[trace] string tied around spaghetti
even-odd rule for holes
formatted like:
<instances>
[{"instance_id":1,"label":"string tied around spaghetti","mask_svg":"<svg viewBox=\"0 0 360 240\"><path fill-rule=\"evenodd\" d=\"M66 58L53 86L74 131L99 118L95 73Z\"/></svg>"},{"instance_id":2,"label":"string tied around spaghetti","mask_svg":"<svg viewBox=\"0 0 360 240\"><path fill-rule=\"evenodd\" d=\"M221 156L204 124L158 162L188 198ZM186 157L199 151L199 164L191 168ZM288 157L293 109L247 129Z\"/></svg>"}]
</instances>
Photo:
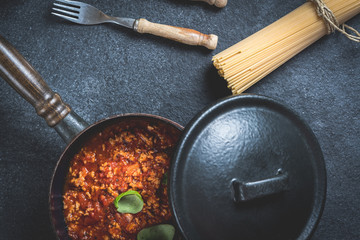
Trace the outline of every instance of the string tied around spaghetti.
<instances>
[{"instance_id":1,"label":"string tied around spaghetti","mask_svg":"<svg viewBox=\"0 0 360 240\"><path fill-rule=\"evenodd\" d=\"M316 6L316 10L318 15L323 18L326 25L328 29L328 35L336 30L337 30L343 34L348 38L353 41L358 42L360 42L360 33L355 29L345 24L340 25L337 20L334 14L327 6L322 0L309 0L307 1L313 2ZM346 30L349 30L353 32L353 34L348 33Z\"/></svg>"}]
</instances>

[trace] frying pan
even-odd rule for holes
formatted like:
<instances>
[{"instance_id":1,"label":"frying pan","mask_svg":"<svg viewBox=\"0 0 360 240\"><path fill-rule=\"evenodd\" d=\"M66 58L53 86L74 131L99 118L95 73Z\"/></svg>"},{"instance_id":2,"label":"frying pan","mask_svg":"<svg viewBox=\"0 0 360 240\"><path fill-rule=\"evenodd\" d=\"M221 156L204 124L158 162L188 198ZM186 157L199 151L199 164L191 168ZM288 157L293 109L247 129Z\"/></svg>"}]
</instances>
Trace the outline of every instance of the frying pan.
<instances>
[{"instance_id":1,"label":"frying pan","mask_svg":"<svg viewBox=\"0 0 360 240\"><path fill-rule=\"evenodd\" d=\"M123 114L104 119L90 126L83 120L49 88L40 76L6 40L0 37L0 75L20 94L35 107L37 113L45 119L48 125L56 130L68 145L58 161L52 179L49 197L50 213L54 228L60 239L65 240L69 239L63 213L63 189L71 157L78 152L85 140L110 125L126 122L154 122L169 128L181 135L171 163L169 187L169 200L177 228L185 239L238 239L240 235L242 239L309 239L317 226L325 204L326 188L326 173L324 160L320 146L311 130L299 116L287 107L265 96L243 95L233 96L220 100L197 114L187 126L184 132L182 126L172 121L159 116L146 114Z\"/></svg>"},{"instance_id":2,"label":"frying pan","mask_svg":"<svg viewBox=\"0 0 360 240\"><path fill-rule=\"evenodd\" d=\"M175 133L180 135L183 129L181 125L175 122L160 116L142 113L124 114L109 117L91 125L87 123L70 108L70 106L63 102L60 96L51 90L39 74L21 55L14 47L0 35L0 76L8 83L26 100L33 105L38 115L44 118L48 125L54 128L57 132L67 144L67 146L57 162L52 178L49 195L49 203L50 215L54 229L60 239L65 240L70 239L68 235L63 213L63 189L68 171L69 165L73 155L77 153L88 138L101 131L108 126L128 122L149 123L153 123L166 128Z\"/></svg>"}]
</instances>

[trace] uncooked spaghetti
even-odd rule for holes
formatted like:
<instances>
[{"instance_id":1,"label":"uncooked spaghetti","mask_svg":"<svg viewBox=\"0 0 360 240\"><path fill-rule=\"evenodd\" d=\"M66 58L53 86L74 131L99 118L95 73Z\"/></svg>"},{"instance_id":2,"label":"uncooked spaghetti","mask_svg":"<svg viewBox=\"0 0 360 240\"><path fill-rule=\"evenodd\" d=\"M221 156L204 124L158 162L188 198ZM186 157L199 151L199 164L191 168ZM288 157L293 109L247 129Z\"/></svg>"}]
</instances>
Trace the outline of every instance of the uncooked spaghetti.
<instances>
[{"instance_id":1,"label":"uncooked spaghetti","mask_svg":"<svg viewBox=\"0 0 360 240\"><path fill-rule=\"evenodd\" d=\"M328 27L324 20L317 13L315 6L312 2L307 2L296 9L270 25L214 56L213 61L214 66L218 69L219 74L228 82L228 86L231 90L233 94L238 94L243 92L257 82L298 53L328 33ZM348 20L360 12L360 0L327 0L323 2L331 9L337 20L341 24Z\"/></svg>"}]
</instances>

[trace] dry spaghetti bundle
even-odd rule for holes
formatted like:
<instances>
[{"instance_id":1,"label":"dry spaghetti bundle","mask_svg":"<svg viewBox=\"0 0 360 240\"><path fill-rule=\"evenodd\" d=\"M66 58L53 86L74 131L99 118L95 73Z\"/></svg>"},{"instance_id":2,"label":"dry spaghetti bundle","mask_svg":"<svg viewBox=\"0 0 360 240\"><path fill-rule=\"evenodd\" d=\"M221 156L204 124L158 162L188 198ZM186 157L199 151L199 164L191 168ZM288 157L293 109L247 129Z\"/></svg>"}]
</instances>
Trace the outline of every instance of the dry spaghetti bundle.
<instances>
[{"instance_id":1,"label":"dry spaghetti bundle","mask_svg":"<svg viewBox=\"0 0 360 240\"><path fill-rule=\"evenodd\" d=\"M271 72L295 55L328 33L329 29L327 23L323 18L318 16L315 4L311 2L307 2L275 22L238 43L219 53L213 57L213 64L217 68L219 73L228 83L228 87L232 90L233 94L238 94L243 92ZM332 12L340 25L360 12L360 0L325 0L323 2Z\"/></svg>"}]
</instances>

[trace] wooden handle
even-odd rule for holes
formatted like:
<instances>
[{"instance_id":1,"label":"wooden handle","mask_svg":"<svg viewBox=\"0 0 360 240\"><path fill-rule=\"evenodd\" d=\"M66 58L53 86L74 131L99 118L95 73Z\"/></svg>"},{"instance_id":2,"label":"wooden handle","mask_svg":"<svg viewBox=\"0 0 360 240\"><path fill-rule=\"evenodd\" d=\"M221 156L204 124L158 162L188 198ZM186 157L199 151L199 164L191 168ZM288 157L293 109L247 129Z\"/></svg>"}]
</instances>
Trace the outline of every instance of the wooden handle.
<instances>
[{"instance_id":1,"label":"wooden handle","mask_svg":"<svg viewBox=\"0 0 360 240\"><path fill-rule=\"evenodd\" d=\"M200 1L208 3L210 5L214 5L220 8L222 8L226 6L227 4L227 0L191 0L194 1Z\"/></svg>"},{"instance_id":2,"label":"wooden handle","mask_svg":"<svg viewBox=\"0 0 360 240\"><path fill-rule=\"evenodd\" d=\"M33 105L38 115L44 118L49 126L53 127L63 119L71 110L69 106L63 102L58 94L53 92L44 81L37 71L32 67L14 47L1 36L0 37L0 76L9 84L26 100Z\"/></svg>"},{"instance_id":3,"label":"wooden handle","mask_svg":"<svg viewBox=\"0 0 360 240\"><path fill-rule=\"evenodd\" d=\"M192 29L183 28L160 24L150 22L145 19L141 18L138 22L136 30L140 33L147 33L166 38L186 44L191 45L195 45L204 46L207 48L212 50L216 48L217 44L218 37L212 34L208 35L204 34Z\"/></svg>"}]
</instances>

